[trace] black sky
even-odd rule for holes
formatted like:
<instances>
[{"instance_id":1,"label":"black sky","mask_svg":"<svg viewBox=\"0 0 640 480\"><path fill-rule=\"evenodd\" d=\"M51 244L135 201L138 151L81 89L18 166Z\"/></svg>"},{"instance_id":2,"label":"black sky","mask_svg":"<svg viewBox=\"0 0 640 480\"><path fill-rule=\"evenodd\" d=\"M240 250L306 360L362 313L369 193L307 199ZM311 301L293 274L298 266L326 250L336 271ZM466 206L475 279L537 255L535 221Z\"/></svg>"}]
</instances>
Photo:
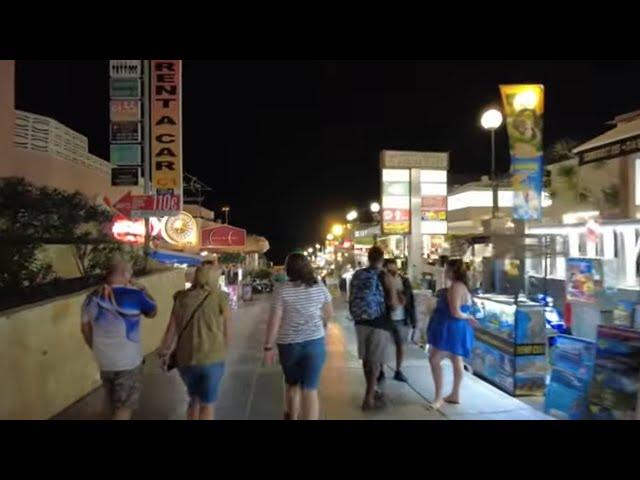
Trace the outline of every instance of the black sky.
<instances>
[{"instance_id":1,"label":"black sky","mask_svg":"<svg viewBox=\"0 0 640 480\"><path fill-rule=\"evenodd\" d=\"M364 206L379 195L378 153L381 149L440 150L451 151L451 171L458 174L488 174L488 137L479 126L479 114L489 103L499 105L499 83L544 83L546 88L545 144L564 137L585 140L606 130L605 122L622 113L640 109L640 62L562 61L185 61L183 78L184 170L202 179L214 189L206 203L209 208L231 205L230 222L267 237L273 245L269 257L280 263L287 251L313 243L323 238L330 221L340 219L350 206ZM106 61L18 61L16 72L17 108L50 116L87 136L92 153L108 159L108 74ZM498 135L499 170L506 172L509 166L505 131Z\"/></svg>"}]
</instances>

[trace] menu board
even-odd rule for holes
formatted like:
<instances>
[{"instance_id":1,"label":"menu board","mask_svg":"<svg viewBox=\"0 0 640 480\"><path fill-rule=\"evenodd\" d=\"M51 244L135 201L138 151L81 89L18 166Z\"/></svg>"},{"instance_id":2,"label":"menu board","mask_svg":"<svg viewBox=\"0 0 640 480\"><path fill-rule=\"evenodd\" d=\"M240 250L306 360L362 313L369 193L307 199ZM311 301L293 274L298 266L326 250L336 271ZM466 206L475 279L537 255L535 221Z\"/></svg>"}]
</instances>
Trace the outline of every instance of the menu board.
<instances>
[{"instance_id":1,"label":"menu board","mask_svg":"<svg viewBox=\"0 0 640 480\"><path fill-rule=\"evenodd\" d=\"M382 234L390 234L405 235L411 233L411 222L410 205L411 199L410 192L411 188L410 179L410 169L382 169Z\"/></svg>"}]
</instances>

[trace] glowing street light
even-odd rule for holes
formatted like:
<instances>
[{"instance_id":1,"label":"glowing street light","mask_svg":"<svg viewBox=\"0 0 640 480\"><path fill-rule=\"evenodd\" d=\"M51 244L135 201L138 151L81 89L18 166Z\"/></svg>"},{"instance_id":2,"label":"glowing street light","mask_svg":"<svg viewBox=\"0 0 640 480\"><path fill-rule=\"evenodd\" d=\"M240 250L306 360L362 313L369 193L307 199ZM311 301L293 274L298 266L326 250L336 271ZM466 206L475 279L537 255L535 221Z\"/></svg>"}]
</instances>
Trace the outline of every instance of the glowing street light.
<instances>
[{"instance_id":1,"label":"glowing street light","mask_svg":"<svg viewBox=\"0 0 640 480\"><path fill-rule=\"evenodd\" d=\"M333 241L335 237L334 236L332 233L328 233L330 234L327 234L326 239L329 241Z\"/></svg>"},{"instance_id":2,"label":"glowing street light","mask_svg":"<svg viewBox=\"0 0 640 480\"><path fill-rule=\"evenodd\" d=\"M307 251L309 254L313 253L313 248L311 247L310 246L307 250Z\"/></svg>"},{"instance_id":3,"label":"glowing street light","mask_svg":"<svg viewBox=\"0 0 640 480\"><path fill-rule=\"evenodd\" d=\"M321 249L321 245L317 244L315 246L316 250L320 250Z\"/></svg>"},{"instance_id":4,"label":"glowing street light","mask_svg":"<svg viewBox=\"0 0 640 480\"><path fill-rule=\"evenodd\" d=\"M501 126L503 122L503 118L502 113L498 110L493 108L485 111L481 118L481 124L483 128L491 132L491 174L493 198L492 215L493 218L497 218L498 214L498 186L496 176L495 153L495 130Z\"/></svg>"},{"instance_id":5,"label":"glowing street light","mask_svg":"<svg viewBox=\"0 0 640 480\"><path fill-rule=\"evenodd\" d=\"M487 109L483 114L481 118L481 124L484 129L490 130L494 130L498 128L502 125L503 119L502 113L496 109Z\"/></svg>"},{"instance_id":6,"label":"glowing street light","mask_svg":"<svg viewBox=\"0 0 640 480\"><path fill-rule=\"evenodd\" d=\"M374 202L370 204L370 209L372 213L379 213L381 208L380 204L378 202Z\"/></svg>"},{"instance_id":7,"label":"glowing street light","mask_svg":"<svg viewBox=\"0 0 640 480\"><path fill-rule=\"evenodd\" d=\"M344 232L344 228L343 225L339 224L334 224L331 231L334 237L340 237L342 236Z\"/></svg>"},{"instance_id":8,"label":"glowing street light","mask_svg":"<svg viewBox=\"0 0 640 480\"><path fill-rule=\"evenodd\" d=\"M347 221L352 222L357 219L358 215L358 212L355 210L351 210L346 216Z\"/></svg>"},{"instance_id":9,"label":"glowing street light","mask_svg":"<svg viewBox=\"0 0 640 480\"><path fill-rule=\"evenodd\" d=\"M225 215L225 224L228 224L228 219L230 208L229 206L223 206L221 210Z\"/></svg>"}]
</instances>

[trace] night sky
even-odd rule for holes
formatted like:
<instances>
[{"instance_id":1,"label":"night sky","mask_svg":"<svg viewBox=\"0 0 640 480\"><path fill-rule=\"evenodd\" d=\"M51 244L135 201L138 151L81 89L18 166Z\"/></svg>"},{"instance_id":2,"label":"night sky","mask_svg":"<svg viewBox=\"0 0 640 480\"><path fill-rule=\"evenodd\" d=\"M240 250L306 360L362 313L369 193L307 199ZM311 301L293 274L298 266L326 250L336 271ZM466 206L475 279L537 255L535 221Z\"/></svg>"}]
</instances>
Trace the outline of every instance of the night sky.
<instances>
[{"instance_id":1,"label":"night sky","mask_svg":"<svg viewBox=\"0 0 640 480\"><path fill-rule=\"evenodd\" d=\"M617 115L639 109L640 62L554 61L338 61L185 61L183 79L184 169L213 188L204 205L218 211L223 204L231 205L230 223L267 237L273 249L267 255L278 264L289 250L314 244L323 238L332 220L342 220L349 207L364 207L379 196L379 153L380 149L451 151L451 173L475 176L489 173L489 136L478 124L483 108L500 102L499 83L544 83L546 88L545 144L568 137L582 142L606 130L604 123ZM16 108L49 116L88 136L91 152L108 160L108 74L106 61L17 61L16 76ZM497 138L499 171L508 172L507 134L502 127Z\"/></svg>"}]
</instances>

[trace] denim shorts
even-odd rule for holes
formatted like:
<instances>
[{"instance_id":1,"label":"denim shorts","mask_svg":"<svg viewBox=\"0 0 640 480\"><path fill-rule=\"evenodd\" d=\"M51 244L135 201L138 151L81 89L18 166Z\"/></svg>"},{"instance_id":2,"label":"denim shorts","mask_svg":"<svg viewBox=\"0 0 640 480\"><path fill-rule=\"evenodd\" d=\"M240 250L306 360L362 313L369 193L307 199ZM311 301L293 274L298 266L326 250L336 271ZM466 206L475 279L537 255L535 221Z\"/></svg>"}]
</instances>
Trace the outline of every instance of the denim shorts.
<instances>
[{"instance_id":1,"label":"denim shorts","mask_svg":"<svg viewBox=\"0 0 640 480\"><path fill-rule=\"evenodd\" d=\"M285 378L287 385L292 386L300 385L303 390L318 390L321 373L326 359L325 337L322 337L317 339L296 343L278 345L279 356Z\"/></svg>"},{"instance_id":2,"label":"denim shorts","mask_svg":"<svg viewBox=\"0 0 640 480\"><path fill-rule=\"evenodd\" d=\"M191 400L199 400L200 403L207 404L213 404L217 401L219 392L219 386L224 373L224 362L219 362L206 365L198 365L182 366L178 367L179 373L187 388Z\"/></svg>"}]
</instances>

